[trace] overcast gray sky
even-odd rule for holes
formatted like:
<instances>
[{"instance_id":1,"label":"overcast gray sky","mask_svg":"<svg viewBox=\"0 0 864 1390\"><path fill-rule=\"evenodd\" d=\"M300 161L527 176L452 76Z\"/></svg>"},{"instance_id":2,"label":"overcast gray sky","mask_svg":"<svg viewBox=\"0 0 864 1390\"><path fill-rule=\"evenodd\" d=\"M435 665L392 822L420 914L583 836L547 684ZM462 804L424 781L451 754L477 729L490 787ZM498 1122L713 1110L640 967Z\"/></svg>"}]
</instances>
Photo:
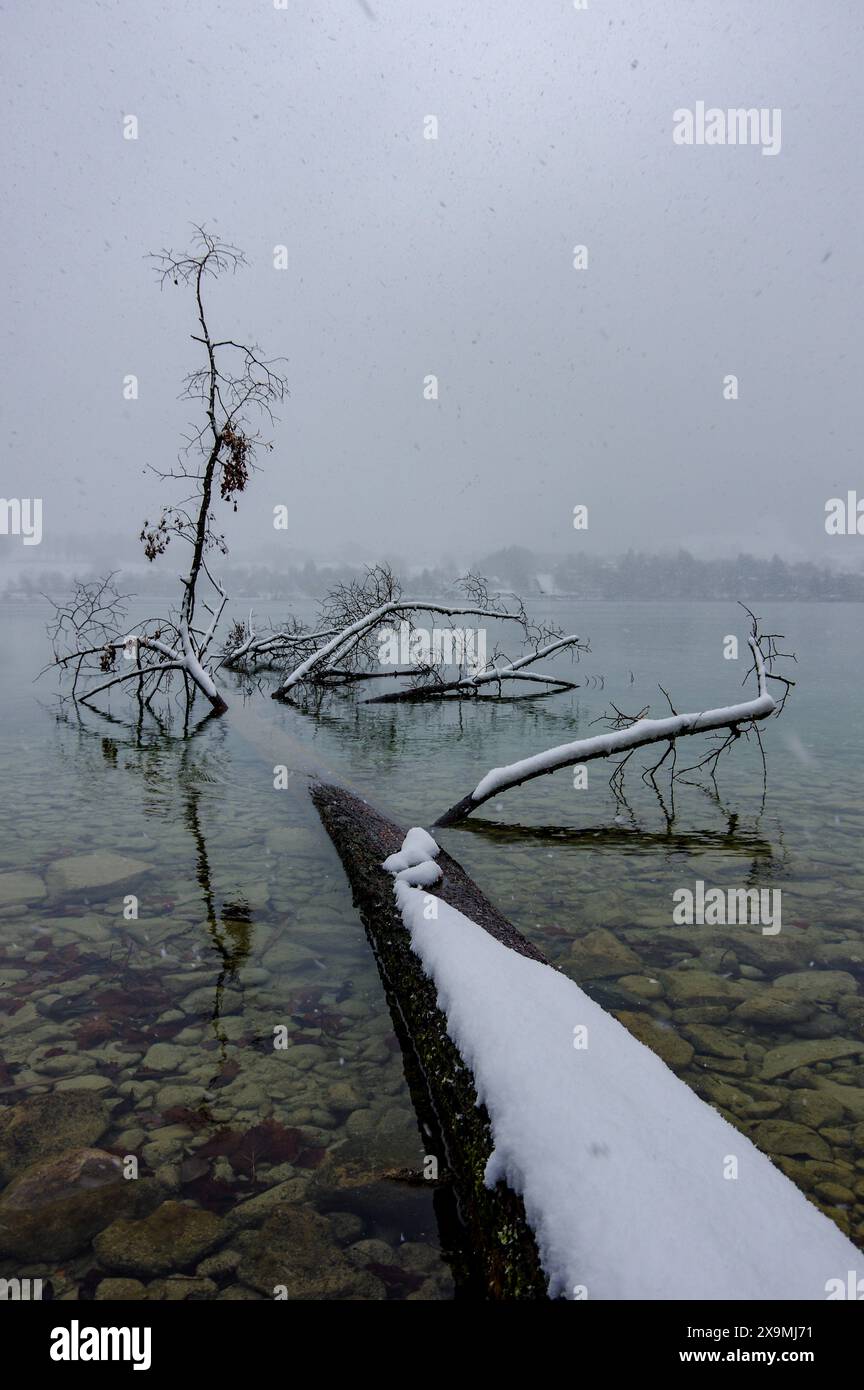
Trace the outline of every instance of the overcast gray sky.
<instances>
[{"instance_id":1,"label":"overcast gray sky","mask_svg":"<svg viewBox=\"0 0 864 1390\"><path fill-rule=\"evenodd\" d=\"M160 293L144 253L188 241L190 222L203 221L245 249L250 267L211 293L213 327L287 356L290 393L273 436L276 447L229 526L237 553L274 544L272 506L290 505L288 544L328 554L394 552L431 560L517 543L544 550L688 547L707 555L748 549L847 558L861 538L825 538L824 501L864 483L861 461L861 254L862 8L858 0L589 0L585 11L568 0L288 0L80 0L68 5L14 0L3 5L6 263L12 274L3 326L3 495L43 497L45 546L60 534L128 531L131 543L159 493L141 469L171 462L190 407L176 403L179 379L196 361L190 295L177 288ZM677 147L672 140L674 110L707 106L781 108L782 150L769 158L757 147ZM589 532L573 532L573 504L589 505ZM123 401L124 374L139 376L140 399ZM423 377L439 376L439 401L423 400ZM739 376L739 400L723 400L725 374ZM589 247L588 269L573 269L574 244ZM273 269L273 246L288 246L288 269ZM139 139L123 139L123 117L138 118ZM426 116L438 118L438 140L423 139Z\"/></svg>"}]
</instances>

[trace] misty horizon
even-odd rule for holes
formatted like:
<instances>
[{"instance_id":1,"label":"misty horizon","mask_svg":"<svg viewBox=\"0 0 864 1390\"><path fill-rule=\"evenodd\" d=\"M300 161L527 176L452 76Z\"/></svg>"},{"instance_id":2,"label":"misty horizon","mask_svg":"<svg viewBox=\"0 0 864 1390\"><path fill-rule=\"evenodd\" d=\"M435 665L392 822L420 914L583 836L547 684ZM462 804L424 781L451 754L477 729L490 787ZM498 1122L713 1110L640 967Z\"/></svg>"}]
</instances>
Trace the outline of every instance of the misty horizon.
<instances>
[{"instance_id":1,"label":"misty horizon","mask_svg":"<svg viewBox=\"0 0 864 1390\"><path fill-rule=\"evenodd\" d=\"M289 392L247 495L226 529L233 556L270 545L274 505L289 509L286 545L336 557L400 554L421 565L516 544L538 552L606 554L686 548L704 557L749 553L854 565L855 537L825 534L825 503L859 481L857 257L848 233L859 212L856 9L841 4L828 23L808 5L714 8L699 0L671 29L657 7L638 2L620 13L560 6L536 13L527 29L516 2L408 16L387 5L270 6L247 0L232 4L108 8L91 1L57 13L39 41L44 79L62 91L62 120L39 86L11 81L5 90L13 219L7 252L16 272L4 313L7 401L2 495L45 499L45 542L110 532L134 537L171 492L145 470L171 467L194 412L178 398L184 376L198 365L193 296L169 283L161 292L147 253L185 245L202 221L246 252L247 266L210 287L213 328L284 358ZM767 160L755 148L687 149L674 142L675 113L703 102L783 111L782 146ZM6 17L11 71L27 66L32 28L21 14ZM571 524L574 505L589 507L590 526L577 534ZM723 397L727 374L736 374L738 399ZM770 55L757 36L770 23Z\"/></svg>"}]
</instances>

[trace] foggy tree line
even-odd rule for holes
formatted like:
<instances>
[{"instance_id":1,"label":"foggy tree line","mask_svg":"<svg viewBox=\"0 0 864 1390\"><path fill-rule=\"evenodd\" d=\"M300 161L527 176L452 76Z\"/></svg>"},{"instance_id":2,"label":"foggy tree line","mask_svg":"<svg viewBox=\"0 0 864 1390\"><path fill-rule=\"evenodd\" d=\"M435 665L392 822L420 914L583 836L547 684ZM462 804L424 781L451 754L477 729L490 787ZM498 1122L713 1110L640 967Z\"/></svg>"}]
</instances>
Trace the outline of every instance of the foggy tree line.
<instances>
[{"instance_id":1,"label":"foggy tree line","mask_svg":"<svg viewBox=\"0 0 864 1390\"><path fill-rule=\"evenodd\" d=\"M566 558L538 555L515 545L486 556L470 557L462 568L434 566L411 570L412 587L437 598L451 593L456 579L466 568L484 573L496 587L520 592L524 597L572 597L576 599L735 600L744 591L758 600L864 601L864 573L838 570L810 561L792 561L741 554L734 559L702 559L683 549L672 555L629 551L619 556L578 555ZM365 567L341 561L316 561L310 558L278 565L226 561L222 568L234 597L276 600L301 597L319 601L335 583L350 583ZM55 567L17 573L5 580L0 566L0 592L5 597L36 598L68 588L68 574ZM133 576L135 592L156 596L173 595L177 581L171 573L151 571ZM132 585L133 574L120 560L105 567L116 569L125 587ZM394 556L393 567L404 572L404 568Z\"/></svg>"}]
</instances>

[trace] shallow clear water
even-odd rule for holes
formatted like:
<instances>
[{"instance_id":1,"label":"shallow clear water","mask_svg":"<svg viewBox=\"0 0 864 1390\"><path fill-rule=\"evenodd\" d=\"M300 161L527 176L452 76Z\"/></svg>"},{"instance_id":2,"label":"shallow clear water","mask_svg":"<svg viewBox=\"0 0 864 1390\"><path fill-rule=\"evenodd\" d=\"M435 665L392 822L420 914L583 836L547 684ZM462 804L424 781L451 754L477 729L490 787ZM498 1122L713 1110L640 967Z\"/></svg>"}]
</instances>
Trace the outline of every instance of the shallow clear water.
<instances>
[{"instance_id":1,"label":"shallow clear water","mask_svg":"<svg viewBox=\"0 0 864 1390\"><path fill-rule=\"evenodd\" d=\"M55 705L50 682L29 683L47 655L38 606L7 607L3 619L0 873L31 869L48 884L47 897L0 907L0 1105L57 1089L89 1090L112 1109L99 1147L133 1156L177 1198L194 1201L225 1223L222 1266L206 1265L192 1296L266 1296L268 1275L257 1274L256 1226L237 1221L238 1202L282 1189L295 1205L328 1217L326 1236L310 1217L313 1240L329 1242L343 1274L338 1297L449 1298L453 1290L429 1190L404 1178L421 1167L424 1154L376 969L338 860L308 800L306 770L337 776L402 823L428 825L491 767L588 733L611 699L626 711L666 712L660 681L681 710L738 700L745 662L723 660L723 637L746 629L739 610L718 604L550 603L546 609L562 626L591 638L592 652L561 672L584 683L578 691L542 700L401 706L363 704L359 690L333 697L317 715L229 692L230 713L183 740L149 720L136 730L119 698L112 719ZM860 926L862 801L860 610L855 605L763 605L763 626L785 632L798 657L795 691L783 716L766 728L767 795L756 745L736 747L718 771L718 795L679 785L672 816L634 771L622 806L609 793L607 764L591 763L585 788L566 770L490 801L463 827L440 832L441 841L521 930L673 1065L681 1076L767 1151L859 1244L864 1236L864 954ZM699 880L708 887L781 889L782 929L768 936L757 925L675 926L672 893ZM108 890L70 887L56 861L108 850L137 862ZM62 1297L91 1293L105 1273L90 1250L51 1265L36 1249L25 1264L51 1278ZM286 790L273 789L273 769L283 763L291 772ZM0 1262L0 1272L21 1273L22 1258ZM138 895L137 920L123 904L127 893ZM176 1267L193 1275L201 1262L191 1257Z\"/></svg>"}]
</instances>

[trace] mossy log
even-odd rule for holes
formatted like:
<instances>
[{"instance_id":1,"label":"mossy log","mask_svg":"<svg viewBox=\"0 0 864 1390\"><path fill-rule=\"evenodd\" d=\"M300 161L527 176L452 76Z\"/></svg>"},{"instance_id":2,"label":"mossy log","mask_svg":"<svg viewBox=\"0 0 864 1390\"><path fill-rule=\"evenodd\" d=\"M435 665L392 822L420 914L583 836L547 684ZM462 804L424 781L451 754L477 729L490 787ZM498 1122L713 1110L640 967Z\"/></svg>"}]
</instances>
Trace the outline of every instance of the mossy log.
<instances>
[{"instance_id":1,"label":"mossy log","mask_svg":"<svg viewBox=\"0 0 864 1390\"><path fill-rule=\"evenodd\" d=\"M358 909L377 960L395 1030L402 1046L406 1075L421 1125L430 1137L433 1152L453 1182L463 1237L452 1261L458 1284L492 1300L546 1300L547 1283L521 1197L500 1180L492 1189L485 1185L484 1170L493 1148L489 1115L478 1101L473 1077L447 1032L445 1018L436 1005L437 991L411 947L410 937L395 903L393 877L380 867L386 856L400 849L406 832L364 801L337 786L315 784L311 796L346 870ZM546 960L494 907L456 861L443 850L437 861L444 875L434 893L473 920L510 949L535 960Z\"/></svg>"}]
</instances>

